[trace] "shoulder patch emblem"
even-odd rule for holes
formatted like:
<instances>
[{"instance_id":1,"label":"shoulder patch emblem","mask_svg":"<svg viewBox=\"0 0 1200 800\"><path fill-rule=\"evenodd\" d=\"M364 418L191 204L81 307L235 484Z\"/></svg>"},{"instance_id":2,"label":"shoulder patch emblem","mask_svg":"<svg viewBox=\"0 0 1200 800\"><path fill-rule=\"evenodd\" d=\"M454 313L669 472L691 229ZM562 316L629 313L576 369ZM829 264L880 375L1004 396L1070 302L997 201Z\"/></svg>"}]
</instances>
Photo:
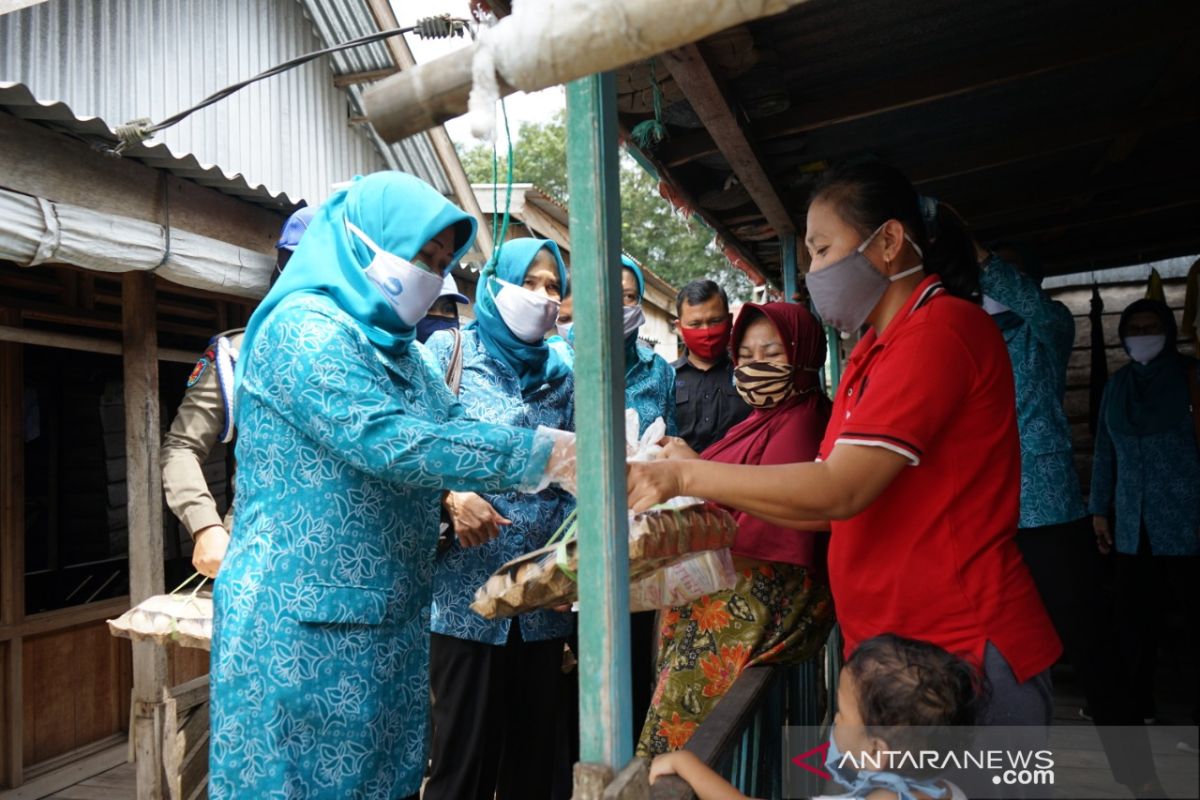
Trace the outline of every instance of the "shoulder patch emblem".
<instances>
[{"instance_id":1,"label":"shoulder patch emblem","mask_svg":"<svg viewBox=\"0 0 1200 800\"><path fill-rule=\"evenodd\" d=\"M206 350L202 356L196 363L187 381L187 388L192 388L200 381L209 365L215 360L215 354L211 347Z\"/></svg>"}]
</instances>

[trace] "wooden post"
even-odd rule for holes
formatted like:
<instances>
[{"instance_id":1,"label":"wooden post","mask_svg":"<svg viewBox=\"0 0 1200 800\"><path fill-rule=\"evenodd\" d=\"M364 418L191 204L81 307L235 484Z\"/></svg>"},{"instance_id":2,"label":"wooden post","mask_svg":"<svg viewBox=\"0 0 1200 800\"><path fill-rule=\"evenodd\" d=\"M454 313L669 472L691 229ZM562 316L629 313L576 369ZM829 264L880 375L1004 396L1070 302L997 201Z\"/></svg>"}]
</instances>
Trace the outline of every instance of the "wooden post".
<instances>
[{"instance_id":1,"label":"wooden post","mask_svg":"<svg viewBox=\"0 0 1200 800\"><path fill-rule=\"evenodd\" d=\"M159 463L160 421L155 291L153 274L139 272L122 274L124 403L125 407L130 590L130 602L135 605L148 597L165 592L164 579L161 471ZM161 800L164 788L162 750L162 700L167 681L167 663L165 649L147 641L133 641L133 694L131 730L137 767L138 800Z\"/></svg>"},{"instance_id":2,"label":"wooden post","mask_svg":"<svg viewBox=\"0 0 1200 800\"><path fill-rule=\"evenodd\" d=\"M615 80L611 73L576 80L567 85L567 150L576 334L576 418L588 423L578 426L580 711L581 761L619 769L632 757L628 585L628 531L624 447L624 353L622 332L618 162Z\"/></svg>"},{"instance_id":3,"label":"wooden post","mask_svg":"<svg viewBox=\"0 0 1200 800\"><path fill-rule=\"evenodd\" d=\"M23 379L22 348L18 344L0 344L0 624L12 625L23 621L25 608L24 573L24 519ZM0 785L19 786L23 781L23 691L22 638L17 636L4 643L0 652L4 662L0 666L0 739L4 744L0 751ZM15 309L0 309L0 323L19 325L19 312Z\"/></svg>"}]
</instances>

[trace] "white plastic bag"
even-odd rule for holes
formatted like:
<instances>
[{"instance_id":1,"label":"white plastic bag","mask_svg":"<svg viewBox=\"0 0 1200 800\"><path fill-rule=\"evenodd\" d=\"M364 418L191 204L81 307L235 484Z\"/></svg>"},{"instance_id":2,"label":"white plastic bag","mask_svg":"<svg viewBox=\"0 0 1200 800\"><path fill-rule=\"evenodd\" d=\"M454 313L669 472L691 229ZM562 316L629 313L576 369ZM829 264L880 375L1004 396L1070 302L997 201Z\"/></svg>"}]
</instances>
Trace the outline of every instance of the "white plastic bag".
<instances>
[{"instance_id":1,"label":"white plastic bag","mask_svg":"<svg viewBox=\"0 0 1200 800\"><path fill-rule=\"evenodd\" d=\"M640 419L636 410L628 409L625 413L626 455L627 462L650 461L657 459L663 448L658 443L666 434L665 421L660 417L656 418L647 428L645 432L639 437Z\"/></svg>"},{"instance_id":2,"label":"white plastic bag","mask_svg":"<svg viewBox=\"0 0 1200 800\"><path fill-rule=\"evenodd\" d=\"M731 589L736 585L738 577L728 547L691 554L656 571L632 584L630 588L630 611L646 611L678 606L715 592Z\"/></svg>"}]
</instances>

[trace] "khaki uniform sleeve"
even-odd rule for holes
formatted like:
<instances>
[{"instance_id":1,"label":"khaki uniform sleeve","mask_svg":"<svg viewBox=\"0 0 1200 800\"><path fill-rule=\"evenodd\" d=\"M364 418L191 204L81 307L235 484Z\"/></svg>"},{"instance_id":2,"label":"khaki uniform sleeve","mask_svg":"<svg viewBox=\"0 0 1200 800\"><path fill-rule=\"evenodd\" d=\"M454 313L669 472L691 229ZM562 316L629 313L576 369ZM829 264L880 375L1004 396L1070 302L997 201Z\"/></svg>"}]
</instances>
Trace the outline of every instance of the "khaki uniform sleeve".
<instances>
[{"instance_id":1,"label":"khaki uniform sleeve","mask_svg":"<svg viewBox=\"0 0 1200 800\"><path fill-rule=\"evenodd\" d=\"M224 523L203 474L203 465L223 429L225 413L215 366L211 361L204 368L199 380L187 391L161 447L162 482L167 504L193 538L199 530Z\"/></svg>"}]
</instances>

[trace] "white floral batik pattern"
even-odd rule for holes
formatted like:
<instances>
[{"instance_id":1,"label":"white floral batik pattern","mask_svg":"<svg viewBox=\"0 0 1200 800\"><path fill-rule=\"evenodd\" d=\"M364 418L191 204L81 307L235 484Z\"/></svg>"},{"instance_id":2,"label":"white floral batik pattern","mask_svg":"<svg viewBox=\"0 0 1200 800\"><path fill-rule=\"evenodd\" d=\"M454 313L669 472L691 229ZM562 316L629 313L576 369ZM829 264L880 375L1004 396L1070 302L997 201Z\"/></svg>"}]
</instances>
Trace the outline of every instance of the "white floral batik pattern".
<instances>
[{"instance_id":1,"label":"white floral batik pattern","mask_svg":"<svg viewBox=\"0 0 1200 800\"><path fill-rule=\"evenodd\" d=\"M282 301L265 322L249 353L238 401L237 517L230 548L215 588L209 797L215 798L396 798L417 792L425 766L430 591L441 489L498 492L537 485L548 459L551 441L528 430L469 421L445 386L431 357L416 345L393 358L375 348L354 321L323 296L305 293Z\"/></svg>"}]
</instances>

